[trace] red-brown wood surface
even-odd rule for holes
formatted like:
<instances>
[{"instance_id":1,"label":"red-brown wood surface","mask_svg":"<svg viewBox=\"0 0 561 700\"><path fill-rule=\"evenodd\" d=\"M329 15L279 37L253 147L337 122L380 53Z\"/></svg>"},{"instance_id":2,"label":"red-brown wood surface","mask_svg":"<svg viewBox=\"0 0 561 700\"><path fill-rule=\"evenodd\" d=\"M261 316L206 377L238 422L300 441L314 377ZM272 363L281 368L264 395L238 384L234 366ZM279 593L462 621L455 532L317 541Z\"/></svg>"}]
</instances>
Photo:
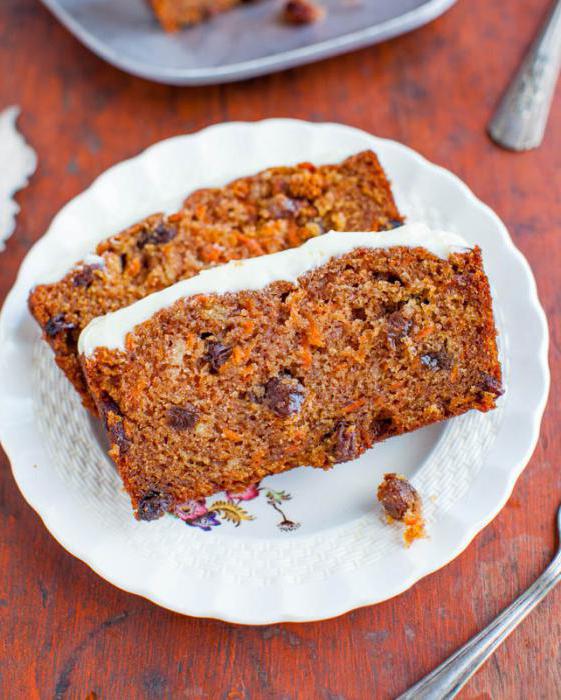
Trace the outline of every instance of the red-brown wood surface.
<instances>
[{"instance_id":1,"label":"red-brown wood surface","mask_svg":"<svg viewBox=\"0 0 561 700\"><path fill-rule=\"evenodd\" d=\"M181 617L111 586L57 545L19 494L4 454L0 452L0 696L4 698L255 698L349 700L393 697L434 667L496 615L539 574L555 550L554 514L561 497L560 394L556 387L561 368L559 271L561 267L561 99L555 101L545 143L535 152L512 154L498 149L485 137L485 122L547 7L547 0L522 0L506 3L483 0L462 0L445 16L417 32L382 45L328 61L241 84L195 89L164 87L130 77L103 63L75 41L36 0L0 0L0 108L14 103L22 106L21 128L39 154L39 167L29 187L18 196L22 209L15 234L0 257L0 301L5 296L29 247L45 230L56 211L109 166L166 137L196 130L214 122L286 116L347 123L403 142L458 174L501 216L532 265L550 323L553 387L537 450L503 511L454 562L395 599L324 623L247 627ZM561 590L556 591L522 624L462 692L461 698L561 698Z\"/></svg>"}]
</instances>

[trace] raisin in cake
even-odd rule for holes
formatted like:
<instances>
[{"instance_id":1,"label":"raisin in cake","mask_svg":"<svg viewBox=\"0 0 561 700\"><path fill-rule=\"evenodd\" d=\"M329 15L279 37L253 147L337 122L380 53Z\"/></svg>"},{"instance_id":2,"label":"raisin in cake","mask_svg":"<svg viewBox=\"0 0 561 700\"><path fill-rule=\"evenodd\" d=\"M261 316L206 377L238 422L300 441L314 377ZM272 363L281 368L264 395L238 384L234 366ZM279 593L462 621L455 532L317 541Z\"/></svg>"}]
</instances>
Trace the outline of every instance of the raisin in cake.
<instances>
[{"instance_id":1,"label":"raisin in cake","mask_svg":"<svg viewBox=\"0 0 561 700\"><path fill-rule=\"evenodd\" d=\"M305 163L292 167L271 168L256 175L239 179L222 188L202 189L188 197L181 212L168 216L157 214L98 244L95 254L76 266L59 282L37 286L30 294L29 306L54 352L57 363L80 394L85 407L95 411L81 371L77 353L77 339L82 329L94 318L127 305L149 294L195 274L203 269L235 259L264 255L295 246L330 229L353 231L375 231L400 225L403 220L396 207L388 180L374 152L366 151L350 157L336 165L315 166Z\"/></svg>"},{"instance_id":2,"label":"raisin in cake","mask_svg":"<svg viewBox=\"0 0 561 700\"><path fill-rule=\"evenodd\" d=\"M110 454L116 462L138 518L151 521L182 502L225 490L236 491L267 476L302 465L325 468L356 458L376 442L474 409L488 411L502 391L491 299L479 248L470 249L455 235L429 231L424 225L409 225L381 234L332 232L292 250L228 264L199 274L116 312L92 321L80 336L79 348L88 386L104 419L111 444Z\"/></svg>"},{"instance_id":3,"label":"raisin in cake","mask_svg":"<svg viewBox=\"0 0 561 700\"><path fill-rule=\"evenodd\" d=\"M377 498L383 507L388 523L401 522L404 526L403 539L406 545L410 546L414 540L426 537L425 523L422 511L422 501L420 495L410 482L402 475L394 473L386 473L377 490Z\"/></svg>"}]
</instances>

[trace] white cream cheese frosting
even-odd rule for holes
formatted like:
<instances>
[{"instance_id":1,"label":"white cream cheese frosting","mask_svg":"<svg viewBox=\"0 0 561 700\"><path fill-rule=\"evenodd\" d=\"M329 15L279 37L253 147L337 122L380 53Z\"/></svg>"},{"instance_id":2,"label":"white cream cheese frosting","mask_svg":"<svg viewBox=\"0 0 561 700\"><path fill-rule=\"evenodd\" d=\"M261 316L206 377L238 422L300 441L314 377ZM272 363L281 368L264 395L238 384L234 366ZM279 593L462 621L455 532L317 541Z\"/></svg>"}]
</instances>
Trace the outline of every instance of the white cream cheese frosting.
<instances>
[{"instance_id":1,"label":"white cream cheese frosting","mask_svg":"<svg viewBox=\"0 0 561 700\"><path fill-rule=\"evenodd\" d=\"M104 258L96 254L89 254L84 257L83 262L76 266L77 268L85 266L92 266L103 267L105 264Z\"/></svg>"},{"instance_id":2,"label":"white cream cheese frosting","mask_svg":"<svg viewBox=\"0 0 561 700\"><path fill-rule=\"evenodd\" d=\"M463 238L456 234L430 230L425 224L413 223L385 232L355 232L349 233L331 232L309 240L299 247L264 256L235 261L202 271L197 275L148 296L126 307L93 320L85 327L80 336L78 346L80 354L91 355L97 347L124 350L126 336L138 325L151 318L155 313L181 299L199 294L223 294L231 292L259 290L278 280L294 283L304 274L323 265L333 258L338 257L358 248L383 249L394 247L423 248L438 257L445 259L453 252L464 250L470 247Z\"/></svg>"}]
</instances>

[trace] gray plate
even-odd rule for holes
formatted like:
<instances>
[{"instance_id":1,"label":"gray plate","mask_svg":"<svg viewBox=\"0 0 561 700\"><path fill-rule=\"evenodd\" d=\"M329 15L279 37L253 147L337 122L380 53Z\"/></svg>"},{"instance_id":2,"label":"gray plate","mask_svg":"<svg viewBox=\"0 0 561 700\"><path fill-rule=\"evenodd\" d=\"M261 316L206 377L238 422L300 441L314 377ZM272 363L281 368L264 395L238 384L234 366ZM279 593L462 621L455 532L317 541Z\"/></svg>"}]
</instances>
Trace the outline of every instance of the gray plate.
<instances>
[{"instance_id":1,"label":"gray plate","mask_svg":"<svg viewBox=\"0 0 561 700\"><path fill-rule=\"evenodd\" d=\"M159 82L180 85L212 84L248 78L307 63L379 42L414 29L434 19L454 4L457 0L324 0L328 13L325 21L305 27L285 27L278 20L279 0L262 0L254 4L243 5L198 26L170 35L164 33L156 22L146 0L41 0L77 38L98 55L124 71Z\"/></svg>"}]
</instances>

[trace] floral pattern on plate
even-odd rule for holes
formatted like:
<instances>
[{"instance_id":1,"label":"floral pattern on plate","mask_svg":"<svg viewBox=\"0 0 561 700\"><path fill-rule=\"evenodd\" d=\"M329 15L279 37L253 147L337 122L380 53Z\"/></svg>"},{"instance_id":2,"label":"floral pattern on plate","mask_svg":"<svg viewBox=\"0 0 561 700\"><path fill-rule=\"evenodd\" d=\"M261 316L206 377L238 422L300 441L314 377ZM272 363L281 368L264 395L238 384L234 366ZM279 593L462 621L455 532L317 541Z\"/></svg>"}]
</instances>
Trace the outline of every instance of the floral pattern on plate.
<instances>
[{"instance_id":1,"label":"floral pattern on plate","mask_svg":"<svg viewBox=\"0 0 561 700\"><path fill-rule=\"evenodd\" d=\"M175 507L173 514L187 525L208 532L225 522L231 522L236 528L244 521L254 520L255 516L249 513L241 503L256 499L264 492L267 503L280 515L281 519L277 524L278 529L284 532L291 532L296 530L300 527L300 523L289 519L281 506L292 498L291 494L283 490L264 489L259 482L248 486L243 492L226 492L226 498L207 503L207 498L187 501Z\"/></svg>"}]
</instances>

